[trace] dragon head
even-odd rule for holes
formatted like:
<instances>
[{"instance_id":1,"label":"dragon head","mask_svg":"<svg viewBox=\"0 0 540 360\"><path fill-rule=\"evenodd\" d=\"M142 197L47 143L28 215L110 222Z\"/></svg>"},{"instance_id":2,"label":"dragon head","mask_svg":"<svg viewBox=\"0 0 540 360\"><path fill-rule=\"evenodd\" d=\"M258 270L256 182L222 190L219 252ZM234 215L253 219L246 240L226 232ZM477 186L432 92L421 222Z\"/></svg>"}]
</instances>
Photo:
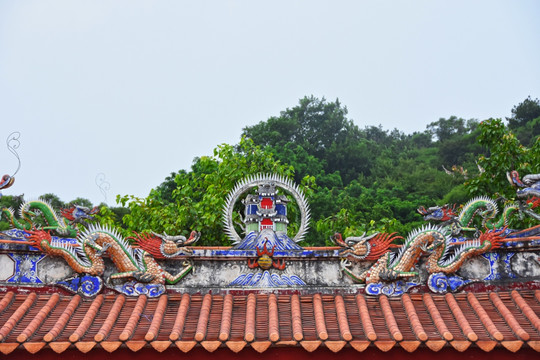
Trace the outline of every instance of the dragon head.
<instances>
[{"instance_id":1,"label":"dragon head","mask_svg":"<svg viewBox=\"0 0 540 360\"><path fill-rule=\"evenodd\" d=\"M199 240L201 235L201 233L194 230L190 233L190 237L187 239L181 244L180 245L177 241L177 245L182 246L182 245L184 246L193 244Z\"/></svg>"},{"instance_id":2,"label":"dragon head","mask_svg":"<svg viewBox=\"0 0 540 360\"><path fill-rule=\"evenodd\" d=\"M361 260L366 258L370 254L371 248L371 244L367 241L378 235L378 233L371 235L367 237L363 234L359 237L347 237L344 241L340 233L336 233L331 238L336 244L343 248L339 251L340 257L346 256L350 256L356 259Z\"/></svg>"},{"instance_id":3,"label":"dragon head","mask_svg":"<svg viewBox=\"0 0 540 360\"><path fill-rule=\"evenodd\" d=\"M93 220L93 215L98 213L100 209L97 206L91 209L87 207L78 205L74 205L67 209L61 209L61 215L69 220L70 224L79 223L84 224L84 221L89 220Z\"/></svg>"},{"instance_id":4,"label":"dragon head","mask_svg":"<svg viewBox=\"0 0 540 360\"><path fill-rule=\"evenodd\" d=\"M540 174L533 174L525 175L521 181L518 172L514 170L506 174L509 181L514 187L518 188L516 191L516 196L521 199L533 197L540 197Z\"/></svg>"},{"instance_id":5,"label":"dragon head","mask_svg":"<svg viewBox=\"0 0 540 360\"><path fill-rule=\"evenodd\" d=\"M377 233L367 236L363 234L359 237L347 237L344 241L340 233L336 233L330 239L342 248L339 252L341 258L349 257L353 260L375 260L388 250L389 245L396 239L402 239L402 236L395 236L395 233Z\"/></svg>"},{"instance_id":6,"label":"dragon head","mask_svg":"<svg viewBox=\"0 0 540 360\"><path fill-rule=\"evenodd\" d=\"M441 206L436 206L427 208L420 206L417 210L418 213L423 216L425 221L433 220L442 221L446 221L454 219L458 215L454 212L455 206L451 206L447 204Z\"/></svg>"},{"instance_id":7,"label":"dragon head","mask_svg":"<svg viewBox=\"0 0 540 360\"><path fill-rule=\"evenodd\" d=\"M522 181L520 178L519 174L516 170L512 170L514 171L507 172L507 178L511 185L515 187L526 187L526 186Z\"/></svg>"}]
</instances>

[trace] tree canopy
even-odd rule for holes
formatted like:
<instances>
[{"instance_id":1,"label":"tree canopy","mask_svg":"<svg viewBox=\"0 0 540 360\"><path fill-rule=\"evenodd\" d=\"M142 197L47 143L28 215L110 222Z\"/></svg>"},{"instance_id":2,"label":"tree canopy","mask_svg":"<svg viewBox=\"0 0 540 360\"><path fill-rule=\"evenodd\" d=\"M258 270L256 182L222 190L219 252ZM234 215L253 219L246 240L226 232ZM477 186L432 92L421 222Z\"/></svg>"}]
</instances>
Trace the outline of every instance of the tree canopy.
<instances>
[{"instance_id":1,"label":"tree canopy","mask_svg":"<svg viewBox=\"0 0 540 360\"><path fill-rule=\"evenodd\" d=\"M274 173L293 179L302 186L311 207L311 228L304 245L324 245L335 231L347 236L376 231L397 232L403 235L425 222L415 210L420 206L462 204L473 196L484 195L512 200L516 193L506 179L506 171L516 170L523 174L540 173L540 103L529 97L513 108L507 126L501 119L477 120L456 117L442 118L429 124L425 131L406 134L399 130L386 130L379 126L360 127L347 117L347 109L339 100L331 101L310 96L300 99L298 104L265 121L243 128L240 142L235 145L223 144L216 147L212 155L195 158L190 169L172 172L144 198L127 195L117 196L118 207L101 206L101 211L96 217L100 223L115 227L127 237L136 232L151 231L186 235L193 230L202 232L201 245L228 245L229 241L223 232L221 216L226 197L237 182L248 176L263 173ZM55 194L44 194L45 198L58 208L74 203L91 207L89 200L78 198L66 205ZM298 209L293 206L289 211L291 234L297 230ZM18 207L21 197L2 197L2 206ZM240 204L234 222L240 223Z\"/></svg>"}]
</instances>

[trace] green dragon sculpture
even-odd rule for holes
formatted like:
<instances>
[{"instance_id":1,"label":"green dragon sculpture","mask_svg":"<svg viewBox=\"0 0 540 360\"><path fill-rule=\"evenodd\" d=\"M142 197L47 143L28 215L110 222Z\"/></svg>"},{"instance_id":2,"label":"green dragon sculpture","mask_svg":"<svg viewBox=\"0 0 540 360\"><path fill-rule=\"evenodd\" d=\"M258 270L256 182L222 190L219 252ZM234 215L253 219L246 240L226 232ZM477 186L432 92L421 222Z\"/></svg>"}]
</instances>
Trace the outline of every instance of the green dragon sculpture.
<instances>
[{"instance_id":1,"label":"green dragon sculpture","mask_svg":"<svg viewBox=\"0 0 540 360\"><path fill-rule=\"evenodd\" d=\"M39 214L43 215L43 219L45 220L46 226L42 227L43 230L54 230L59 236L72 237L77 237L77 228L72 226L63 218L61 218L49 203L41 199L23 203L19 210L20 220L16 219L14 215L14 210L10 208L3 208L2 213L14 227L23 230L30 230L38 226L34 225L34 220Z\"/></svg>"},{"instance_id":2,"label":"green dragon sculpture","mask_svg":"<svg viewBox=\"0 0 540 360\"><path fill-rule=\"evenodd\" d=\"M457 235L462 232L478 231L473 222L479 217L481 220L481 226L486 229L492 230L500 228L508 225L510 217L515 213L519 213L522 209L519 204L513 202L505 206L499 219L495 220L499 211L496 201L484 196L480 196L472 199L465 204L457 216L453 211L454 207L450 208L447 204L441 207L431 207L426 210L423 206L416 210L423 216L425 220L434 220L443 221L441 226L450 226L453 235Z\"/></svg>"},{"instance_id":3,"label":"green dragon sculpture","mask_svg":"<svg viewBox=\"0 0 540 360\"><path fill-rule=\"evenodd\" d=\"M498 213L498 207L496 201L484 196L480 196L472 199L465 204L457 219L462 227L461 229L465 231L476 231L477 229L471 226L477 214L482 218L482 227L492 230L508 225L508 222L511 215L519 211L520 209L519 205L515 203L511 203L505 206L499 219L495 220Z\"/></svg>"}]
</instances>

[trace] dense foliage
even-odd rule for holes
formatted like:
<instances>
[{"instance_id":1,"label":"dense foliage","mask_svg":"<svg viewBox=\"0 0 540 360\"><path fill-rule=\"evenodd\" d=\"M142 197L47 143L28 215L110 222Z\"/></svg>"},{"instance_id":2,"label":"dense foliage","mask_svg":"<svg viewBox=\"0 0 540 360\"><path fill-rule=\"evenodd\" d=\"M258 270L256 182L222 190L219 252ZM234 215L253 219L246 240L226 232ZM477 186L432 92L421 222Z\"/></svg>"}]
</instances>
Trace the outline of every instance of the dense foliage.
<instances>
[{"instance_id":1,"label":"dense foliage","mask_svg":"<svg viewBox=\"0 0 540 360\"><path fill-rule=\"evenodd\" d=\"M311 228L304 245L324 245L335 231L347 236L376 231L398 232L403 235L424 222L415 210L420 206L464 203L473 196L486 195L509 201L515 197L515 192L506 179L506 171L517 170L522 174L540 173L540 102L529 97L513 108L507 126L499 118L482 121L454 117L442 118L428 125L425 131L406 134L396 129L390 131L376 126L359 127L347 118L347 109L337 100L333 102L311 96L301 99L299 104L255 125L244 128L240 142L234 146L225 144L217 146L212 156L195 157L191 169L172 173L144 199L126 195L117 197L119 207L111 208L103 206L98 218L101 223L116 227L128 237L134 232L151 231L186 235L192 230L202 231L201 245L229 245L222 229L222 210L226 196L238 181L249 175L261 173L275 173L291 178L301 185L310 203L312 214ZM293 206L288 213L293 223L289 228L292 236L299 225L294 223L299 211ZM20 198L7 196L0 199L3 206L17 207ZM46 198L57 207L64 205L54 194L45 194ZM236 223L240 224L241 204L237 204ZM91 206L85 199L75 199L81 204Z\"/></svg>"}]
</instances>

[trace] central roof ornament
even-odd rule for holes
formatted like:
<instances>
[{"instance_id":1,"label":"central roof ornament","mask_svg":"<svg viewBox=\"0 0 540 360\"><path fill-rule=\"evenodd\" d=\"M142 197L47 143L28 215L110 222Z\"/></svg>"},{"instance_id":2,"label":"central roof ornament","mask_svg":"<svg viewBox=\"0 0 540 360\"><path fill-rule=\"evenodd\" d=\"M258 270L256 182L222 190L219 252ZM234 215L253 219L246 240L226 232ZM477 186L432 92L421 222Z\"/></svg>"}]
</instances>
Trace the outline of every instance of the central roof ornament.
<instances>
[{"instance_id":1,"label":"central roof ornament","mask_svg":"<svg viewBox=\"0 0 540 360\"><path fill-rule=\"evenodd\" d=\"M301 248L295 244L303 239L309 227L310 211L309 206L301 189L290 180L275 174L260 174L248 177L237 183L233 190L228 194L223 211L224 230L234 244L238 244L235 248L249 248L256 246L261 234L273 233L270 239L274 238L276 243L270 240L278 248ZM291 240L287 235L287 226L289 222L287 215L287 204L289 200L285 194L279 194L278 187L291 194L296 201L300 211L301 218L298 233ZM245 193L248 193L242 202L245 206L243 222L246 235L244 239L239 236L233 224L234 206Z\"/></svg>"}]
</instances>

